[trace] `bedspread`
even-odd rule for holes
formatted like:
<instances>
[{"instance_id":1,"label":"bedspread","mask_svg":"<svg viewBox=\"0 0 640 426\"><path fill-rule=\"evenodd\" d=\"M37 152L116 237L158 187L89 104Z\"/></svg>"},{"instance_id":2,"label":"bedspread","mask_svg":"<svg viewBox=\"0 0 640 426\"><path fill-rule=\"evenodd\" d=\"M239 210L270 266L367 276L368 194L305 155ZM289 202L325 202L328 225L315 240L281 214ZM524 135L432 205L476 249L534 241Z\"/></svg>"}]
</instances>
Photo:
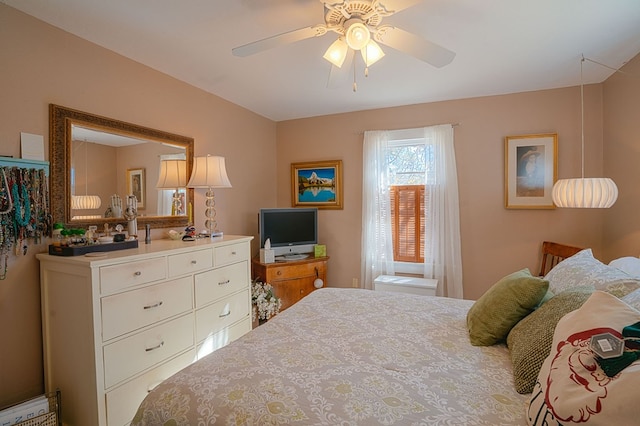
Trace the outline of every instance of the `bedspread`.
<instances>
[{"instance_id":1,"label":"bedspread","mask_svg":"<svg viewBox=\"0 0 640 426\"><path fill-rule=\"evenodd\" d=\"M475 347L470 345L465 319L472 301L355 289L324 288L314 292L298 303L236 341L184 369L157 386L141 404L132 425L258 425L281 424L316 425L524 425L526 395L520 395L515 391L509 354L506 346Z\"/></svg>"}]
</instances>

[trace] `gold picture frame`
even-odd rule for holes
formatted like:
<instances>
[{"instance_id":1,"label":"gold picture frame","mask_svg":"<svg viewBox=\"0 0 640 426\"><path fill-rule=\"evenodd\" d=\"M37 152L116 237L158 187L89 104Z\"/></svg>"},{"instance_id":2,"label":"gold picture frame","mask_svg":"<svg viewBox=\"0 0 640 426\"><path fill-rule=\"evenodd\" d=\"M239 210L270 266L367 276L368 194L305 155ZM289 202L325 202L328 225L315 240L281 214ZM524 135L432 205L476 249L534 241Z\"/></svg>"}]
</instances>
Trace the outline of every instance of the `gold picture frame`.
<instances>
[{"instance_id":1,"label":"gold picture frame","mask_svg":"<svg viewBox=\"0 0 640 426\"><path fill-rule=\"evenodd\" d=\"M557 143L558 139L556 133L526 135L505 137L505 208L510 209L555 209L552 197L553 186L557 179Z\"/></svg>"},{"instance_id":2,"label":"gold picture frame","mask_svg":"<svg viewBox=\"0 0 640 426\"><path fill-rule=\"evenodd\" d=\"M292 207L316 207L320 209L343 209L342 170L342 160L333 160L329 161L291 163Z\"/></svg>"},{"instance_id":3,"label":"gold picture frame","mask_svg":"<svg viewBox=\"0 0 640 426\"><path fill-rule=\"evenodd\" d=\"M137 209L145 209L146 197L145 168L139 168L135 169L127 169L127 195L132 195L136 196L137 200Z\"/></svg>"}]
</instances>

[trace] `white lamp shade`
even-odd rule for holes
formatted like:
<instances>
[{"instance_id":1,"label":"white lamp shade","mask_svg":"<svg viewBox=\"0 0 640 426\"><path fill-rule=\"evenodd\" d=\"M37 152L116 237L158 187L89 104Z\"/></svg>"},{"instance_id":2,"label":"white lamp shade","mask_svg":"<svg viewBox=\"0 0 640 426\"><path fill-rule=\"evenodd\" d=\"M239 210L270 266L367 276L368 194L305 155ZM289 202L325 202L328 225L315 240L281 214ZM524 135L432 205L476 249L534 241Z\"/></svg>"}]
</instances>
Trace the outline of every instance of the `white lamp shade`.
<instances>
[{"instance_id":1,"label":"white lamp shade","mask_svg":"<svg viewBox=\"0 0 640 426\"><path fill-rule=\"evenodd\" d=\"M194 158L192 174L187 186L190 188L229 188L232 186L227 175L224 157L207 155L207 156Z\"/></svg>"},{"instance_id":2,"label":"white lamp shade","mask_svg":"<svg viewBox=\"0 0 640 426\"><path fill-rule=\"evenodd\" d=\"M169 160L162 160L160 164L160 171L158 181L155 188L162 189L173 189L185 187L187 183L186 160L174 159Z\"/></svg>"},{"instance_id":3,"label":"white lamp shade","mask_svg":"<svg viewBox=\"0 0 640 426\"><path fill-rule=\"evenodd\" d=\"M380 47L375 41L371 40L367 43L365 48L361 50L361 54L363 59L367 67L373 64L382 58L385 54Z\"/></svg>"},{"instance_id":4,"label":"white lamp shade","mask_svg":"<svg viewBox=\"0 0 640 426\"><path fill-rule=\"evenodd\" d=\"M342 37L335 40L327 50L323 56L323 58L327 60L339 68L342 66L346 58L348 51L348 46Z\"/></svg>"},{"instance_id":5,"label":"white lamp shade","mask_svg":"<svg viewBox=\"0 0 640 426\"><path fill-rule=\"evenodd\" d=\"M99 196L95 195L81 195L77 196L73 195L71 197L71 208L78 210L89 210L98 209L101 205L101 200Z\"/></svg>"},{"instance_id":6,"label":"white lamp shade","mask_svg":"<svg viewBox=\"0 0 640 426\"><path fill-rule=\"evenodd\" d=\"M350 24L345 34L346 42L348 46L355 50L360 50L365 47L370 40L371 37L370 32L366 25L361 22L355 22Z\"/></svg>"},{"instance_id":7,"label":"white lamp shade","mask_svg":"<svg viewBox=\"0 0 640 426\"><path fill-rule=\"evenodd\" d=\"M553 187L552 196L553 201L557 207L570 208L609 208L614 204L618 196L618 190L616 184L610 178L576 178L572 179L562 179L557 181Z\"/></svg>"}]
</instances>

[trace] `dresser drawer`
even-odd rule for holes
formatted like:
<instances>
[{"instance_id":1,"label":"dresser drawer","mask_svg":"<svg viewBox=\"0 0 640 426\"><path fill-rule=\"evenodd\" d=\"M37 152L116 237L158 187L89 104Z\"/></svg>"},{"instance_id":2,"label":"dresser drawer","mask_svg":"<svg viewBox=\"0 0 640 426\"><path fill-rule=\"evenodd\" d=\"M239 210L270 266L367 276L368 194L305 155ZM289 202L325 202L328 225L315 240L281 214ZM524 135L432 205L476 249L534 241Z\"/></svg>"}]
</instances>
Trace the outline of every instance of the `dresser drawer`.
<instances>
[{"instance_id":1,"label":"dresser drawer","mask_svg":"<svg viewBox=\"0 0 640 426\"><path fill-rule=\"evenodd\" d=\"M191 350L183 354L124 384L106 394L106 400L107 422L108 426L120 426L129 424L136 412L139 405L145 397L155 386L191 363L195 360L195 352Z\"/></svg>"},{"instance_id":2,"label":"dresser drawer","mask_svg":"<svg viewBox=\"0 0 640 426\"><path fill-rule=\"evenodd\" d=\"M323 273L324 266L320 263L317 262L313 263L305 263L294 265L289 265L285 264L268 269L268 280L278 280L295 279L312 276L315 277L317 272L320 277Z\"/></svg>"},{"instance_id":3,"label":"dresser drawer","mask_svg":"<svg viewBox=\"0 0 640 426\"><path fill-rule=\"evenodd\" d=\"M165 279L166 277L166 262L164 257L160 257L150 259L131 262L109 266L100 267L100 288L102 294L107 294L115 292L122 289Z\"/></svg>"},{"instance_id":4,"label":"dresser drawer","mask_svg":"<svg viewBox=\"0 0 640 426\"><path fill-rule=\"evenodd\" d=\"M213 258L211 249L207 248L169 256L168 259L168 263L169 277L175 277L201 271L213 267Z\"/></svg>"},{"instance_id":5,"label":"dresser drawer","mask_svg":"<svg viewBox=\"0 0 640 426\"><path fill-rule=\"evenodd\" d=\"M198 345L197 352L197 359L200 359L213 352L223 347L242 336L250 331L252 327L251 318L249 317L227 328L209 336L202 342Z\"/></svg>"},{"instance_id":6,"label":"dresser drawer","mask_svg":"<svg viewBox=\"0 0 640 426\"><path fill-rule=\"evenodd\" d=\"M243 243L239 243L217 247L214 248L214 263L216 267L222 266L245 260L249 260L249 254L250 250L248 241Z\"/></svg>"},{"instance_id":7,"label":"dresser drawer","mask_svg":"<svg viewBox=\"0 0 640 426\"><path fill-rule=\"evenodd\" d=\"M249 315L249 292L247 289L228 298L220 301L196 311L196 332L197 342L201 342L208 337Z\"/></svg>"},{"instance_id":8,"label":"dresser drawer","mask_svg":"<svg viewBox=\"0 0 640 426\"><path fill-rule=\"evenodd\" d=\"M195 275L195 289L196 309L216 300L220 299L249 286L248 265L248 261L245 261Z\"/></svg>"},{"instance_id":9,"label":"dresser drawer","mask_svg":"<svg viewBox=\"0 0 640 426\"><path fill-rule=\"evenodd\" d=\"M102 339L106 341L126 333L163 320L187 311L193 308L192 277L185 277L180 279L146 287L101 298L102 330Z\"/></svg>"},{"instance_id":10,"label":"dresser drawer","mask_svg":"<svg viewBox=\"0 0 640 426\"><path fill-rule=\"evenodd\" d=\"M193 327L193 313L175 319L108 345L104 346L104 370L105 388L108 388L148 368L185 350L194 344Z\"/></svg>"}]
</instances>

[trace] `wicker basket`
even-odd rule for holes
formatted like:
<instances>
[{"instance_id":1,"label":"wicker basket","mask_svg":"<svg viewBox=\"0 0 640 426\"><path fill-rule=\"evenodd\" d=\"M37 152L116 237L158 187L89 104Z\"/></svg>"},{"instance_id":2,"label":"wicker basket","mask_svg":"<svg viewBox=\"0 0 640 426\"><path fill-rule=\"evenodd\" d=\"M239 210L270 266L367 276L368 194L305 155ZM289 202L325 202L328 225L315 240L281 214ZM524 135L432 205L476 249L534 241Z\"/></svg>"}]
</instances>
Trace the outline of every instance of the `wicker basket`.
<instances>
[{"instance_id":1,"label":"wicker basket","mask_svg":"<svg viewBox=\"0 0 640 426\"><path fill-rule=\"evenodd\" d=\"M46 394L44 395L47 397L49 405L49 412L20 422L15 424L15 426L62 426L61 417L61 397L59 389L58 391Z\"/></svg>"}]
</instances>

